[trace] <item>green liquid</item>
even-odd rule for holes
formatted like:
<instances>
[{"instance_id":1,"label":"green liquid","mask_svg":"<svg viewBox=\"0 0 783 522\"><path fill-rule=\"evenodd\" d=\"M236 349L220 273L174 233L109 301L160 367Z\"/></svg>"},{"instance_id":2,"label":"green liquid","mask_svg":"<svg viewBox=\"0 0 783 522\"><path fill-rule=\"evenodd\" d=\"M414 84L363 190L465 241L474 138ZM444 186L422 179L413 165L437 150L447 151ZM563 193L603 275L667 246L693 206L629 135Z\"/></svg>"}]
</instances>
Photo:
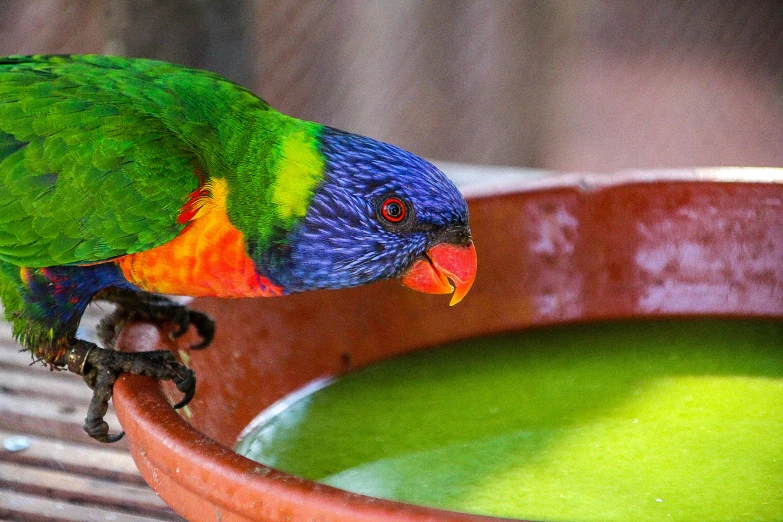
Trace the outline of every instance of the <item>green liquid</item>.
<instances>
[{"instance_id":1,"label":"green liquid","mask_svg":"<svg viewBox=\"0 0 783 522\"><path fill-rule=\"evenodd\" d=\"M253 431L238 445L239 452L257 461L303 477L362 494L458 511L515 518L547 520L783 520L783 322L736 320L669 320L645 322L622 322L552 328L458 343L389 360L345 376L300 400Z\"/></svg>"}]
</instances>

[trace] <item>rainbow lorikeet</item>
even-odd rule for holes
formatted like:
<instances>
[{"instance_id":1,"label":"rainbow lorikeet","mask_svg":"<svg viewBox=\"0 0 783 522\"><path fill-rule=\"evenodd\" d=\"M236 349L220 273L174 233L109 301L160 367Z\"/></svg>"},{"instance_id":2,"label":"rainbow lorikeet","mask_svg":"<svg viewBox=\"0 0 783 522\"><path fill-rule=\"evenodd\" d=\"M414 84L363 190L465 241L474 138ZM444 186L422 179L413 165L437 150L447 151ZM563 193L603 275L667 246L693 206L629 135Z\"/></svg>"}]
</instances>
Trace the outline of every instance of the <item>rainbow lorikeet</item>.
<instances>
[{"instance_id":1,"label":"rainbow lorikeet","mask_svg":"<svg viewBox=\"0 0 783 522\"><path fill-rule=\"evenodd\" d=\"M176 407L186 404L195 392L194 372L176 362L171 352L121 353L78 338L77 327L87 304L95 298L119 305L101 327L107 345L121 316L175 321L180 336L193 324L203 340L193 348L206 347L215 332L211 319L159 294L230 297L275 296L317 289L337 289L398 277L405 286L429 293L452 293L452 305L466 294L475 276L476 258L469 228L467 204L453 184L435 166L395 146L281 114L249 91L217 75L160 61L91 55L87 56L17 56L0 58L0 298L15 335L37 360L81 374L94 391L84 428L91 437L104 442L116 440L103 419L117 374L126 371L174 381L185 396Z\"/></svg>"}]
</instances>

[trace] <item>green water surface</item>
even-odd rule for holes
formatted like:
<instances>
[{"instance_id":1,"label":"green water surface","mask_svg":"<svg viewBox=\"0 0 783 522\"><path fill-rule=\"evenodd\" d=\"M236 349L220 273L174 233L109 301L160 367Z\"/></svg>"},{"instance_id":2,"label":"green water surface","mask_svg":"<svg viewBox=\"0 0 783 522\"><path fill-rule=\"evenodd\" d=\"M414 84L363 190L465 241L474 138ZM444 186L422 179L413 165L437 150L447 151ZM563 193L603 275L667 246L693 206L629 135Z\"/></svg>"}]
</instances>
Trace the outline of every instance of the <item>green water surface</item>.
<instances>
[{"instance_id":1,"label":"green water surface","mask_svg":"<svg viewBox=\"0 0 783 522\"><path fill-rule=\"evenodd\" d=\"M400 357L355 372L298 401L257 428L237 446L239 452L255 460L297 475L358 493L458 511L516 518L619 521L640 520L783 520L783 323L745 320L668 320L644 322L619 322L535 330L507 336L470 341Z\"/></svg>"}]
</instances>

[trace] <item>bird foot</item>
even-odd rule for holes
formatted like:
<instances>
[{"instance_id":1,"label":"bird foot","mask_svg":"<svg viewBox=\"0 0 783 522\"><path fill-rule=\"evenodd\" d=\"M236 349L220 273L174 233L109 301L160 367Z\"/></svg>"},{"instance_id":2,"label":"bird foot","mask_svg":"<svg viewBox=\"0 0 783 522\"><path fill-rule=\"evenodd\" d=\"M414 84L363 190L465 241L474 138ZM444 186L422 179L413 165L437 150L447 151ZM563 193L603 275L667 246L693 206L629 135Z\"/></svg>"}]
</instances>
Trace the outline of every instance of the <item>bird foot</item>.
<instances>
[{"instance_id":1,"label":"bird foot","mask_svg":"<svg viewBox=\"0 0 783 522\"><path fill-rule=\"evenodd\" d=\"M195 373L176 361L174 356L170 351L164 350L158 351L129 353L103 349L92 343L77 339L66 351L66 364L69 370L82 376L85 381L93 390L93 394L83 428L89 436L101 442L115 442L123 438L124 432L109 435L109 427L104 418L108 408L108 402L112 395L113 386L118 376L122 373L145 375L160 380L171 380L185 396L173 407L177 409L189 404L195 392Z\"/></svg>"},{"instance_id":2,"label":"bird foot","mask_svg":"<svg viewBox=\"0 0 783 522\"><path fill-rule=\"evenodd\" d=\"M173 339L183 336L188 330L190 325L194 325L202 341L190 346L191 349L198 350L207 347L214 338L215 330L215 323L209 316L197 310L193 310L166 297L145 292L136 292L124 291L116 289L102 293L98 298L118 304L117 310L103 318L98 327L99 337L105 347L113 347L117 336L126 322L133 318L158 322L173 322L178 328L170 334Z\"/></svg>"}]
</instances>

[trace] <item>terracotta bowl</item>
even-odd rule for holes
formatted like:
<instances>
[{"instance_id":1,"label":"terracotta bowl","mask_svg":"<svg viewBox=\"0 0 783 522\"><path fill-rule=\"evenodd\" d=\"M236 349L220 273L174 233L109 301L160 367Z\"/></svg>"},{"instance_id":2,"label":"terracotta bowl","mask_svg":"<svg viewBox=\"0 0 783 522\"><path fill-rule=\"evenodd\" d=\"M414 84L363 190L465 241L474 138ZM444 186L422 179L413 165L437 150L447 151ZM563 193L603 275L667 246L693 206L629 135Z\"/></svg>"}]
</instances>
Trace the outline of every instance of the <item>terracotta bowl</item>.
<instances>
[{"instance_id":1,"label":"terracotta bowl","mask_svg":"<svg viewBox=\"0 0 783 522\"><path fill-rule=\"evenodd\" d=\"M175 343L150 324L135 324L125 330L119 345L126 350L173 349L198 375L196 399L179 414L168 405L179 393L141 376L123 376L115 388L115 406L141 473L162 498L188 520L339 521L437 521L495 520L365 497L297 478L238 456L231 449L243 428L264 408L315 379L346 372L390 356L449 341L541 325L640 317L703 316L783 317L783 169L708 169L687 171L631 172L608 175L488 176L463 188L470 202L471 222L479 258L479 273L472 291L461 304L450 309L447 297L417 294L392 281L344 291L325 291L282 298L247 300L198 299L192 305L214 316L219 330L211 348L193 353L185 348L194 338Z\"/></svg>"}]
</instances>

